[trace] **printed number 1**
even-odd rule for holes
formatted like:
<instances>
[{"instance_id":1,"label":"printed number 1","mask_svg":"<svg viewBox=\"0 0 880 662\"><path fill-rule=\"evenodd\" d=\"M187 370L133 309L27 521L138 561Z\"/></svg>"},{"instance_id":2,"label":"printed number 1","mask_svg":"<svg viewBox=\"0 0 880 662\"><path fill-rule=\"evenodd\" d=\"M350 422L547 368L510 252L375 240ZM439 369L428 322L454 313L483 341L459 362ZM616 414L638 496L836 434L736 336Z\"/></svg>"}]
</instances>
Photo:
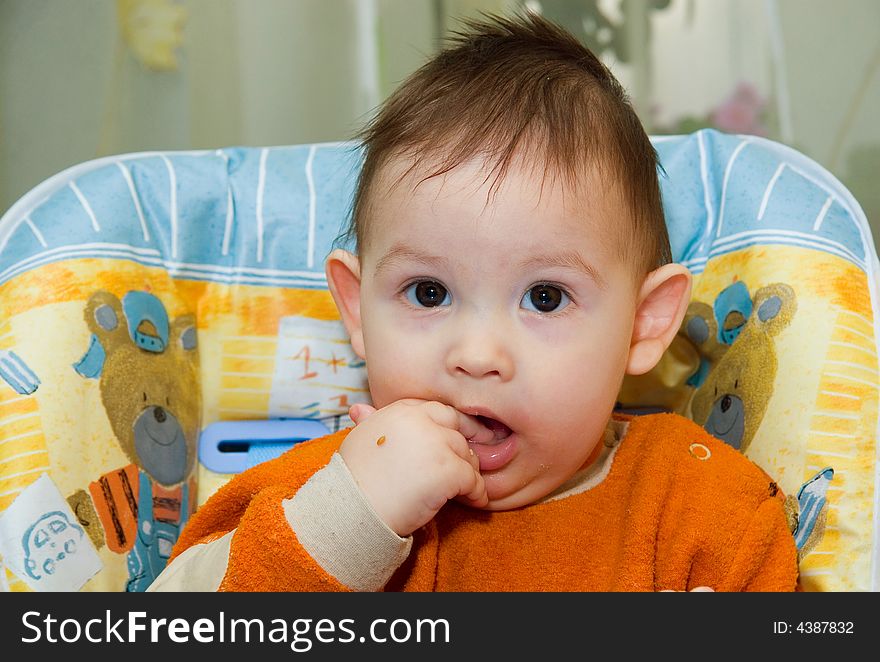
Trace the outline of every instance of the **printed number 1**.
<instances>
[{"instance_id":1,"label":"printed number 1","mask_svg":"<svg viewBox=\"0 0 880 662\"><path fill-rule=\"evenodd\" d=\"M310 348L307 344L292 358L296 360L303 356L304 366L304 374L299 378L302 380L313 378L319 374L315 371L309 372Z\"/></svg>"}]
</instances>

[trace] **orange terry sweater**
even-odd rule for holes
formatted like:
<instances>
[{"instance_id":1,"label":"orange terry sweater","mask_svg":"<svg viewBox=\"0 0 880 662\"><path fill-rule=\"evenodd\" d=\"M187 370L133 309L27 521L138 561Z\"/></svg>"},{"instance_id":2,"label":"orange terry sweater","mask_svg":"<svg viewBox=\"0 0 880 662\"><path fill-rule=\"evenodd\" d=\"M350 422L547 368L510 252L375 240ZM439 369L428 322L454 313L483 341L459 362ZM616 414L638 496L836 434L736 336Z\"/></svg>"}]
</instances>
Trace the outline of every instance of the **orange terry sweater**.
<instances>
[{"instance_id":1,"label":"orange terry sweater","mask_svg":"<svg viewBox=\"0 0 880 662\"><path fill-rule=\"evenodd\" d=\"M783 512L783 494L760 468L689 420L670 413L632 418L623 440L609 453L607 470L595 480L519 510L496 512L478 511L450 501L429 524L414 532L412 551L387 584L386 590L429 591L625 591L686 590L703 585L719 591L795 591L798 575L796 549ZM288 523L282 505L317 471L326 465L349 431L344 431L300 444L278 458L237 475L206 502L190 520L173 551L172 560L192 545L217 539L233 530L227 567L219 590L250 591L314 591L347 589L308 555Z\"/></svg>"}]
</instances>

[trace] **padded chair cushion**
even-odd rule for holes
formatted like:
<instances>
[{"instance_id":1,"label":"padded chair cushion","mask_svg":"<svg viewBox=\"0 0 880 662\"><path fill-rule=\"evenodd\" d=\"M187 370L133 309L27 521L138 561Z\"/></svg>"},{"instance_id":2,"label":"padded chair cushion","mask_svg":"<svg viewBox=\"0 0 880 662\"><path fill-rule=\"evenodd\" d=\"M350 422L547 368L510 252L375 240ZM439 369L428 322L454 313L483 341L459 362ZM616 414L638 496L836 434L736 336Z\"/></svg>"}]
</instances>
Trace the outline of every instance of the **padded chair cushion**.
<instances>
[{"instance_id":1,"label":"padded chair cushion","mask_svg":"<svg viewBox=\"0 0 880 662\"><path fill-rule=\"evenodd\" d=\"M314 145L121 155L81 164L43 182L0 218L0 550L11 590L141 590L157 574L189 512L227 479L196 462L198 430L218 420L300 417L321 420L331 431L346 425L348 405L368 398L364 365L353 354L326 285L322 264L347 217L361 155L351 144ZM703 131L692 135L654 138L665 172L660 177L674 254L696 274L693 301L681 332L655 372L623 384L621 408L670 408L689 416L766 468L789 498L792 528L802 554L802 582L810 590L873 590L878 582L871 572L877 552L876 477L877 384L876 327L877 258L864 215L847 191L823 169L798 153L768 140ZM36 538L63 543L64 557L36 551Z\"/></svg>"}]
</instances>

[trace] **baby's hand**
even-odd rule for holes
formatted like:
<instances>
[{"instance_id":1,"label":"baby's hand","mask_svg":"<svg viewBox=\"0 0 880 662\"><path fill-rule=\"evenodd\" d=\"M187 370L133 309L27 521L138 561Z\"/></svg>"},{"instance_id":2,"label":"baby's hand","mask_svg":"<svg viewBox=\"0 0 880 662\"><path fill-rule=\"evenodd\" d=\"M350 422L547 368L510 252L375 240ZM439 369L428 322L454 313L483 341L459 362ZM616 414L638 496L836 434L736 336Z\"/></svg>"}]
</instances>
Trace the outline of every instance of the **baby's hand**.
<instances>
[{"instance_id":1,"label":"baby's hand","mask_svg":"<svg viewBox=\"0 0 880 662\"><path fill-rule=\"evenodd\" d=\"M479 461L467 444L468 439L483 441L495 435L474 417L462 413L450 406L438 402L413 399L404 399L377 410L367 405L357 404L351 408L350 415L356 426L345 439L339 452L363 493L381 519L400 536L406 536L432 519L448 499L462 495L476 507L485 506L488 502L484 481L479 471Z\"/></svg>"}]
</instances>

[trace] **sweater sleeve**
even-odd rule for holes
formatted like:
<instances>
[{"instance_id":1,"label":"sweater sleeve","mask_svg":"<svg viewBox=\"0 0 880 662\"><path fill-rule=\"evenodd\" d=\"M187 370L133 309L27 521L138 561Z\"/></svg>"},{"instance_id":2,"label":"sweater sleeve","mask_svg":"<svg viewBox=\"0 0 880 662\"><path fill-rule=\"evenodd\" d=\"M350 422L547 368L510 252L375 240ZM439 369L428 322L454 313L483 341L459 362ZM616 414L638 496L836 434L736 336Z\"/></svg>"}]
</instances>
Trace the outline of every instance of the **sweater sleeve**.
<instances>
[{"instance_id":1,"label":"sweater sleeve","mask_svg":"<svg viewBox=\"0 0 880 662\"><path fill-rule=\"evenodd\" d=\"M153 591L272 591L379 590L408 555L413 539L399 537L382 523L369 506L336 449L344 433L304 444L273 461L269 461L233 478L202 506L182 533L168 566L149 589Z\"/></svg>"},{"instance_id":2,"label":"sweater sleeve","mask_svg":"<svg viewBox=\"0 0 880 662\"><path fill-rule=\"evenodd\" d=\"M328 465L312 476L292 498L284 501L283 505L288 522L302 546L321 567L349 588L360 591L376 591L382 589L396 570L408 557L412 544L412 537L401 538L380 519L360 489L341 456L336 452Z\"/></svg>"},{"instance_id":3,"label":"sweater sleeve","mask_svg":"<svg viewBox=\"0 0 880 662\"><path fill-rule=\"evenodd\" d=\"M231 539L226 572L219 586L220 591L266 592L271 591L344 591L348 588L323 569L300 543L287 521L283 503L292 494L283 486L273 485L265 488L252 499Z\"/></svg>"},{"instance_id":4,"label":"sweater sleeve","mask_svg":"<svg viewBox=\"0 0 880 662\"><path fill-rule=\"evenodd\" d=\"M362 494L340 456L335 452L328 465L313 474L289 499L287 490L274 486L267 487L252 500L231 539L226 570L218 588L222 591L311 591L380 590L407 556L413 540L400 538L380 520Z\"/></svg>"}]
</instances>

